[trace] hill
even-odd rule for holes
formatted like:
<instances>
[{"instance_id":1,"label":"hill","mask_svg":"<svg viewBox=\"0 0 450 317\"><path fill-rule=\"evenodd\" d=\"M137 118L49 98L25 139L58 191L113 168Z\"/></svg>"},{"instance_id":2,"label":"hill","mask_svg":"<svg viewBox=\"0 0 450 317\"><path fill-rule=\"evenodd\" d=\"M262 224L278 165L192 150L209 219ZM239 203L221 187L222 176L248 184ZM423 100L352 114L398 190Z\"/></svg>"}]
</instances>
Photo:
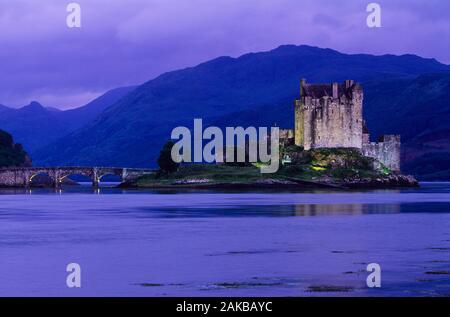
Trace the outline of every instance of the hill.
<instances>
[{"instance_id":1,"label":"hill","mask_svg":"<svg viewBox=\"0 0 450 317\"><path fill-rule=\"evenodd\" d=\"M17 167L24 166L31 166L31 161L27 154L24 150L21 144L15 144L13 139L11 135L4 131L0 130L0 167L8 167L13 166Z\"/></svg>"},{"instance_id":2,"label":"hill","mask_svg":"<svg viewBox=\"0 0 450 317\"><path fill-rule=\"evenodd\" d=\"M82 107L71 110L63 111L50 107L46 107L35 101L24 107L17 109L10 108L0 105L0 128L10 132L14 135L17 141L24 145L33 157L36 150L46 145L79 128L85 124L95 119L104 109L113 104L126 94L136 87L123 87L111 90Z\"/></svg>"},{"instance_id":3,"label":"hill","mask_svg":"<svg viewBox=\"0 0 450 317\"><path fill-rule=\"evenodd\" d=\"M393 133L401 135L403 144L402 159L404 171L418 176L423 180L450 180L450 122L445 119L450 117L450 73L439 73L435 74L424 74L412 79L396 80L387 80L365 84L366 98L365 116L370 129L374 134Z\"/></svg>"},{"instance_id":4,"label":"hill","mask_svg":"<svg viewBox=\"0 0 450 317\"><path fill-rule=\"evenodd\" d=\"M377 56L362 54L343 54L333 50L306 46L285 45L268 52L246 54L237 58L221 57L191 68L166 73L140 86L100 114L97 119L54 143L38 151L35 159L41 164L132 166L155 166L156 158L162 145L168 139L173 128L180 125L191 126L193 118L202 118L206 124L229 125L277 125L287 127L293 127L293 100L299 95L299 81L302 76L310 82L323 82L342 81L349 78L365 83L389 80L411 80L424 73L437 73L450 71L450 67L431 59L426 59L411 55L395 56L391 55ZM390 107L389 98L382 107ZM391 115L386 111L384 120Z\"/></svg>"}]
</instances>

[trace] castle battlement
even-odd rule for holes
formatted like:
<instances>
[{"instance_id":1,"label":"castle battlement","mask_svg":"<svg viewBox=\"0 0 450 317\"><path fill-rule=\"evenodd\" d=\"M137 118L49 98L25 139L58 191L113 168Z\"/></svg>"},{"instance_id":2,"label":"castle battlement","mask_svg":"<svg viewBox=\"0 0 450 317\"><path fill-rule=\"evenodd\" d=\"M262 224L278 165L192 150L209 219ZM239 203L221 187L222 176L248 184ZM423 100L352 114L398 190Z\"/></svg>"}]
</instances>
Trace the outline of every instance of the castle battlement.
<instances>
[{"instance_id":1,"label":"castle battlement","mask_svg":"<svg viewBox=\"0 0 450 317\"><path fill-rule=\"evenodd\" d=\"M394 171L400 171L401 143L401 139L400 135L383 135L379 137L378 142L370 142L370 136L368 133L364 135L364 140L362 150L362 154L369 157L373 157L390 169Z\"/></svg>"}]
</instances>

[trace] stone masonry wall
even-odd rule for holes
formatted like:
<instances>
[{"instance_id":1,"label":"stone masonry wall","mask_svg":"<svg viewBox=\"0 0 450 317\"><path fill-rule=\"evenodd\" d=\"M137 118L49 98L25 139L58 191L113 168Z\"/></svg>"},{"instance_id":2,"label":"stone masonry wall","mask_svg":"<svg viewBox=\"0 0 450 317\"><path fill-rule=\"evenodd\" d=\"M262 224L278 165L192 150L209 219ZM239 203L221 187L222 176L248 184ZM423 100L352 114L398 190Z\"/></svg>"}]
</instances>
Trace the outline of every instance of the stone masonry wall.
<instances>
[{"instance_id":1,"label":"stone masonry wall","mask_svg":"<svg viewBox=\"0 0 450 317\"><path fill-rule=\"evenodd\" d=\"M302 146L307 150L314 148L333 148L340 147L355 148L362 149L362 113L363 93L361 88L353 88L350 99L346 95L336 96L326 96L319 98L314 98L310 96L305 96L296 101L295 114L295 141L297 145Z\"/></svg>"},{"instance_id":2,"label":"stone masonry wall","mask_svg":"<svg viewBox=\"0 0 450 317\"><path fill-rule=\"evenodd\" d=\"M369 142L363 143L362 151L363 155L377 159L380 162L390 169L394 171L399 172L401 167L400 164L400 153L401 141L399 135L385 135L380 138L378 142Z\"/></svg>"},{"instance_id":3,"label":"stone masonry wall","mask_svg":"<svg viewBox=\"0 0 450 317\"><path fill-rule=\"evenodd\" d=\"M25 186L26 179L24 177L23 173L15 170L11 170L13 171L0 171L0 187L10 187L21 186Z\"/></svg>"}]
</instances>

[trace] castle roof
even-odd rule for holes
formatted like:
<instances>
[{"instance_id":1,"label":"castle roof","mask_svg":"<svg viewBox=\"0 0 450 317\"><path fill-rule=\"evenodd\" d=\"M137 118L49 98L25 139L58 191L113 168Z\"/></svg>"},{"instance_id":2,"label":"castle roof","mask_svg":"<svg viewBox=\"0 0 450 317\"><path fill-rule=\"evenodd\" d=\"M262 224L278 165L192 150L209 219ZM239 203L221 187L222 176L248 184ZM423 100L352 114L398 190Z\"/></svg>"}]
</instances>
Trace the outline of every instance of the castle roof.
<instances>
[{"instance_id":1,"label":"castle roof","mask_svg":"<svg viewBox=\"0 0 450 317\"><path fill-rule=\"evenodd\" d=\"M331 84L305 84L303 87L303 96L309 96L315 98L320 98L326 96L332 97L333 93ZM338 93L340 97L344 92L342 85L338 85Z\"/></svg>"}]
</instances>

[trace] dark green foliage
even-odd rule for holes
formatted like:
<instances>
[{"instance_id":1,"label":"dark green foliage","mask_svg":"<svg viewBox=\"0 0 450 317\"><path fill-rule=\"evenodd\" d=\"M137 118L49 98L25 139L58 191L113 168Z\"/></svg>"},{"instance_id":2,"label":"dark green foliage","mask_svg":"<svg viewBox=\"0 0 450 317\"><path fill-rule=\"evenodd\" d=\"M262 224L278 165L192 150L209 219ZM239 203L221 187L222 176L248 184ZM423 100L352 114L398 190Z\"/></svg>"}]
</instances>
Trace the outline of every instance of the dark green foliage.
<instances>
[{"instance_id":1,"label":"dark green foliage","mask_svg":"<svg viewBox=\"0 0 450 317\"><path fill-rule=\"evenodd\" d=\"M338 181L343 179L369 177L381 175L381 173L388 174L385 170L374 170L374 159L362 155L357 149L343 148L324 148L298 152L292 151L288 154L294 158L293 164L288 164L282 167L278 173L287 177L298 177L304 179L315 179L325 177L330 177Z\"/></svg>"},{"instance_id":2,"label":"dark green foliage","mask_svg":"<svg viewBox=\"0 0 450 317\"><path fill-rule=\"evenodd\" d=\"M178 181L197 179L206 179L210 180L214 183L234 183L254 181L260 179L262 176L259 169L253 166L240 167L236 166L231 166L224 164L219 165L209 164L194 164L190 165L181 165L176 172L169 174L150 175L142 177L137 181L137 185L145 186L151 184L171 184Z\"/></svg>"},{"instance_id":3,"label":"dark green foliage","mask_svg":"<svg viewBox=\"0 0 450 317\"><path fill-rule=\"evenodd\" d=\"M171 152L173 145L174 147L174 142L172 141L168 141L163 147L161 151L157 162L159 167L162 172L169 174L174 172L178 170L179 164L173 161L171 156Z\"/></svg>"},{"instance_id":4,"label":"dark green foliage","mask_svg":"<svg viewBox=\"0 0 450 317\"><path fill-rule=\"evenodd\" d=\"M0 147L11 148L13 145L13 140L12 136L8 133L4 131L0 130Z\"/></svg>"},{"instance_id":5,"label":"dark green foliage","mask_svg":"<svg viewBox=\"0 0 450 317\"><path fill-rule=\"evenodd\" d=\"M225 148L223 149L225 165L230 166L238 166L242 167L246 166L250 166L252 165L250 161L249 155L248 148L239 147L235 146L234 148L234 152L233 161L231 162L226 161L226 156L227 148ZM238 152L241 151L245 151L244 156L244 162L239 162L238 159Z\"/></svg>"},{"instance_id":6,"label":"dark green foliage","mask_svg":"<svg viewBox=\"0 0 450 317\"><path fill-rule=\"evenodd\" d=\"M191 165L183 166L178 172L172 175L173 177L180 178L188 178L194 176L197 178L209 178L222 181L227 180L231 180L239 178L251 179L260 177L259 169L253 166L239 166L231 166L224 164L220 165L210 164L193 164Z\"/></svg>"},{"instance_id":7,"label":"dark green foliage","mask_svg":"<svg viewBox=\"0 0 450 317\"><path fill-rule=\"evenodd\" d=\"M183 165L176 171L170 174L164 173L146 176L137 181L137 186L168 185L172 185L178 182L189 184L189 181L212 184L221 184L226 183L241 184L256 183L266 179L281 181L309 181L342 183L350 179L376 178L385 176L382 171L374 169L373 159L362 156L358 150L354 149L341 149L320 149L296 152L289 152L293 156L298 155L297 163L282 165L277 173L269 174L261 174L260 169L255 165L242 166L223 164L218 165L212 164L199 164Z\"/></svg>"},{"instance_id":8,"label":"dark green foliage","mask_svg":"<svg viewBox=\"0 0 450 317\"><path fill-rule=\"evenodd\" d=\"M322 149L317 149L309 151L311 154L311 165L326 168L341 168L364 169L372 169L373 163L373 159L363 156L357 149L341 148L326 148Z\"/></svg>"},{"instance_id":9,"label":"dark green foliage","mask_svg":"<svg viewBox=\"0 0 450 317\"><path fill-rule=\"evenodd\" d=\"M283 149L285 153L287 153L300 152L304 150L303 146L292 145L288 145L290 146L287 146Z\"/></svg>"},{"instance_id":10,"label":"dark green foliage","mask_svg":"<svg viewBox=\"0 0 450 317\"><path fill-rule=\"evenodd\" d=\"M293 178L303 179L308 180L319 177L323 176L327 173L326 172L321 170L314 170L311 166L310 164L290 164L281 167L277 174L284 177Z\"/></svg>"},{"instance_id":11,"label":"dark green foliage","mask_svg":"<svg viewBox=\"0 0 450 317\"><path fill-rule=\"evenodd\" d=\"M21 144L14 144L12 136L8 133L4 131L0 130L0 167L23 166L30 165L30 161L28 157Z\"/></svg>"}]
</instances>

